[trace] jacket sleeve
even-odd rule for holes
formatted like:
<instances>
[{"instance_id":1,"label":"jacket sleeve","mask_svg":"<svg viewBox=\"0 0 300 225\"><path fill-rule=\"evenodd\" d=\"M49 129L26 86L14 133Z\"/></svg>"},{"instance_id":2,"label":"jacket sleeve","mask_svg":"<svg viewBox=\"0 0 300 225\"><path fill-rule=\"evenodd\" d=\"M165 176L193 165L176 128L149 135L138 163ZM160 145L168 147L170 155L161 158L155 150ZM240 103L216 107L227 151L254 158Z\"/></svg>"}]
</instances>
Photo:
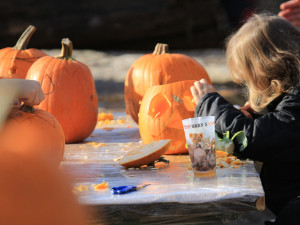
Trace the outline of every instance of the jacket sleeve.
<instances>
[{"instance_id":1,"label":"jacket sleeve","mask_svg":"<svg viewBox=\"0 0 300 225\"><path fill-rule=\"evenodd\" d=\"M195 117L206 116L215 116L215 128L218 133L224 133L228 130L231 135L239 131L244 131L248 141L248 146L241 152L237 152L243 157L261 161L269 161L278 160L279 157L282 157L282 153L283 149L287 149L291 144L300 138L295 136L299 135L299 127L294 122L296 119L295 115L300 113L294 113L295 110L300 110L300 104L295 108L294 104L290 107L288 103L283 107L276 107L281 110L272 112L253 120L247 117L239 110L233 107L233 105L227 101L217 93L213 93L209 93L202 97L196 107L195 112Z\"/></svg>"}]
</instances>

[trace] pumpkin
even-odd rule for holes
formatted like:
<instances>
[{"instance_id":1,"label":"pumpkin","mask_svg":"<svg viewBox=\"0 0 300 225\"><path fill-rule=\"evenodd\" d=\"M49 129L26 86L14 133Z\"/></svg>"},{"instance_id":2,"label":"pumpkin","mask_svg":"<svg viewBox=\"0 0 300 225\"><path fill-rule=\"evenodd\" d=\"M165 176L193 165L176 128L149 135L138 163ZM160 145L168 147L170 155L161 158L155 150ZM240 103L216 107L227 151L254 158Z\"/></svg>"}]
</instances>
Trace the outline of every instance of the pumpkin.
<instances>
[{"instance_id":1,"label":"pumpkin","mask_svg":"<svg viewBox=\"0 0 300 225\"><path fill-rule=\"evenodd\" d=\"M22 105L21 107L17 106L13 107L5 123L4 124L0 133L0 149L9 149L20 154L28 154L33 153L47 159L48 160L55 165L59 165L63 157L65 145L64 134L59 122L55 118L55 117L46 111L39 109L35 109L30 106Z\"/></svg>"},{"instance_id":2,"label":"pumpkin","mask_svg":"<svg viewBox=\"0 0 300 225\"><path fill-rule=\"evenodd\" d=\"M125 167L137 167L141 166L146 165L160 158L160 156L164 154L169 147L171 143L171 140L159 140L157 141L153 141L150 143L143 146L141 146L132 150L127 153L120 159L119 164Z\"/></svg>"},{"instance_id":3,"label":"pumpkin","mask_svg":"<svg viewBox=\"0 0 300 225\"><path fill-rule=\"evenodd\" d=\"M168 45L159 43L155 47L153 54L147 54L142 56L135 61L129 69L125 80L124 89L124 97L126 109L126 113L130 115L137 124L139 120L138 114L140 106L140 102L148 88L155 85L161 85L184 80L199 80L203 78L207 79L211 85L211 81L206 71L202 65L192 58L183 54L172 54L168 52Z\"/></svg>"},{"instance_id":4,"label":"pumpkin","mask_svg":"<svg viewBox=\"0 0 300 225\"><path fill-rule=\"evenodd\" d=\"M97 123L98 105L97 94L94 81L90 70L86 65L72 58L72 54L73 46L71 41L67 38L62 40L62 48L61 55L57 57L47 56L41 58L34 63L29 70L26 79L36 80L41 83L41 87L45 95L45 99L38 106L38 108L43 109L53 114L62 126L65 136L66 143L80 142L89 136L93 131Z\"/></svg>"},{"instance_id":5,"label":"pumpkin","mask_svg":"<svg viewBox=\"0 0 300 225\"><path fill-rule=\"evenodd\" d=\"M0 149L0 200L0 224L7 225L64 225L68 224L77 225L85 225L87 219L85 209L78 204L77 200L72 191L69 177L57 168L55 168L46 161L31 154L23 155L13 152L13 148L8 151Z\"/></svg>"},{"instance_id":6,"label":"pumpkin","mask_svg":"<svg viewBox=\"0 0 300 225\"><path fill-rule=\"evenodd\" d=\"M139 129L141 137L144 143L147 144L153 141L158 140L171 139L172 141L170 146L165 154L178 154L189 153L185 146L186 142L182 121L184 119L194 117L194 112L196 104L193 99L190 89L193 85L195 81L191 80L186 81L180 81L163 85L156 85L149 88L146 92L141 103L139 114Z\"/></svg>"},{"instance_id":7,"label":"pumpkin","mask_svg":"<svg viewBox=\"0 0 300 225\"><path fill-rule=\"evenodd\" d=\"M46 53L40 50L32 48L30 49L26 49L31 37L36 29L34 26L30 25L23 33L14 47L7 47L0 50L0 77L6 78L25 79L27 72L30 67L35 61L41 57L46 56Z\"/></svg>"}]
</instances>

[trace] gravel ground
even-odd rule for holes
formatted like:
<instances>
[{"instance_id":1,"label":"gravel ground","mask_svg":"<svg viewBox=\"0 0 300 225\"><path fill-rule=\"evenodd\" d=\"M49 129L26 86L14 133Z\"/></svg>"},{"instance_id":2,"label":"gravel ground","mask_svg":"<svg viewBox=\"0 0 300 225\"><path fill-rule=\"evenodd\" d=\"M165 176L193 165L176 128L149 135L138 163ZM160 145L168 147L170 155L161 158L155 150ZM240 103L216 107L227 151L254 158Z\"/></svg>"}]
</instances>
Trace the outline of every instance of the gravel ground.
<instances>
[{"instance_id":1,"label":"gravel ground","mask_svg":"<svg viewBox=\"0 0 300 225\"><path fill-rule=\"evenodd\" d=\"M73 50L73 57L77 60L85 64L90 68L92 73L95 80L99 80L119 82L124 82L127 72L131 65L141 56L151 52L139 52L117 51L107 51L107 52L91 50ZM230 82L231 80L230 76L228 72L225 60L225 52L220 49L208 49L206 50L176 51L173 53L179 53L187 55L194 58L204 66L209 74L213 82L222 83ZM52 56L59 55L60 51L59 49L53 49L51 50L43 50L48 54Z\"/></svg>"},{"instance_id":2,"label":"gravel ground","mask_svg":"<svg viewBox=\"0 0 300 225\"><path fill-rule=\"evenodd\" d=\"M77 60L87 65L90 69L94 78L99 98L99 106L102 111L110 110L121 111L125 108L123 92L124 92L124 81L128 70L133 63L140 57L145 54L149 54L150 52L111 51L80 50L73 50L73 57ZM235 104L243 104L244 100L244 96L241 93L242 89L231 82L231 78L228 72L225 60L225 52L220 49L208 49L206 50L172 51L170 53L179 53L187 55L195 59L204 66L216 88L223 91L224 97L228 96L228 100L233 102ZM55 56L60 55L60 49L50 49L44 50L48 55Z\"/></svg>"}]
</instances>

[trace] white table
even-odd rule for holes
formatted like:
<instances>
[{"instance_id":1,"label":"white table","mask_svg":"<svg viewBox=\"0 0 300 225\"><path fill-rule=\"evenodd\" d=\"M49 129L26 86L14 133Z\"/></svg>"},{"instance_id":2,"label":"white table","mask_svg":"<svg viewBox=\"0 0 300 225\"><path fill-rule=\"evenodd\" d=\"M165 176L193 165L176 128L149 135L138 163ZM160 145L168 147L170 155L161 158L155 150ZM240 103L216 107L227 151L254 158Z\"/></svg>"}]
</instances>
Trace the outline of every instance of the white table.
<instances>
[{"instance_id":1,"label":"white table","mask_svg":"<svg viewBox=\"0 0 300 225\"><path fill-rule=\"evenodd\" d=\"M243 211L255 211L255 201L264 194L260 179L252 161L238 168L218 168L216 178L194 178L192 171L188 168L189 160L188 155L172 155L164 156L170 161L169 165L162 164L160 168L127 169L119 165L117 159L130 150L138 146L142 145L139 133L138 126L124 113L114 114L116 119L125 119L125 124L120 124L114 120L114 123L103 126L98 126L93 133L84 143L66 145L65 158L61 165L62 169L75 178L73 187L78 187L81 185L88 190L77 192L78 198L81 203L94 207L101 206L102 210L106 208L106 214L113 210L117 215L122 214L136 218L140 215L146 216L142 213L151 209L153 214L164 214L164 207L167 213L174 216L175 210L177 215L182 219L188 214L191 219L191 214L194 210L198 217L201 213L206 216L213 214L223 214ZM142 184L150 184L150 185L138 191L122 195L112 195L110 191L110 187L124 185L140 185ZM102 183L104 181L109 183L109 189L96 191L92 185ZM131 211L126 213L127 210Z\"/></svg>"}]
</instances>

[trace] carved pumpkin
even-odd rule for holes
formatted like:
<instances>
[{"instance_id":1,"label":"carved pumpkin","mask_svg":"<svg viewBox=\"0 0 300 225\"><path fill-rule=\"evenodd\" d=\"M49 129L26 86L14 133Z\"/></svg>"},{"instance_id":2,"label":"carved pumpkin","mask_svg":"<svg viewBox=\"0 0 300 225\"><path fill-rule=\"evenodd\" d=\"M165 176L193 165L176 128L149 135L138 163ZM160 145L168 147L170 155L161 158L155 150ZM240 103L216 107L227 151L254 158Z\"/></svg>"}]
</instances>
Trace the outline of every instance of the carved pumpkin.
<instances>
[{"instance_id":1,"label":"carved pumpkin","mask_svg":"<svg viewBox=\"0 0 300 225\"><path fill-rule=\"evenodd\" d=\"M43 91L45 95L45 99L41 103L38 108L46 110L55 116L62 126L65 136L66 143L80 142L89 136L95 128L97 122L98 108L97 94L94 81L90 70L86 65L72 58L72 52L73 48L72 43L68 38L62 40L62 53L59 57L46 56L36 61L31 67L27 75L26 79L36 80L40 82Z\"/></svg>"},{"instance_id":2,"label":"carved pumpkin","mask_svg":"<svg viewBox=\"0 0 300 225\"><path fill-rule=\"evenodd\" d=\"M6 151L0 148L0 200L0 224L7 225L65 225L69 224L76 225L82 225L86 224L86 213L84 208L78 204L77 200L73 193L69 178L58 169L50 165L45 161L33 155L21 155L11 151Z\"/></svg>"},{"instance_id":3,"label":"carved pumpkin","mask_svg":"<svg viewBox=\"0 0 300 225\"><path fill-rule=\"evenodd\" d=\"M128 71L125 81L124 94L126 110L127 114L129 114L135 122L139 122L138 114L140 106L140 102L148 88L154 85L161 85L184 80L199 80L203 78L207 79L211 85L211 81L207 73L203 66L191 57L181 54L172 54L168 53L168 45L158 43L155 48L153 54L148 54L144 55L135 61Z\"/></svg>"},{"instance_id":4,"label":"carved pumpkin","mask_svg":"<svg viewBox=\"0 0 300 225\"><path fill-rule=\"evenodd\" d=\"M34 26L30 25L23 33L14 47L10 47L4 48L0 50L0 77L7 78L25 79L27 72L30 67L35 61L41 57L46 56L46 53L40 50L32 48L30 49L26 49L30 39L36 29Z\"/></svg>"},{"instance_id":5,"label":"carved pumpkin","mask_svg":"<svg viewBox=\"0 0 300 225\"><path fill-rule=\"evenodd\" d=\"M169 84L152 86L147 90L141 103L139 114L139 129L141 137L145 144L147 144L155 140L172 139L171 144L166 153L164 154L176 154L189 153L185 146L186 142L182 121L184 119L194 117L195 104L190 89L194 82L192 79L187 81L181 81Z\"/></svg>"},{"instance_id":6,"label":"carved pumpkin","mask_svg":"<svg viewBox=\"0 0 300 225\"><path fill-rule=\"evenodd\" d=\"M33 153L48 159L52 163L58 166L63 157L65 145L63 130L55 117L46 111L39 109L34 109L33 107L24 105L20 108L19 106L13 107L9 115L0 132L0 149L8 149L21 154L28 154Z\"/></svg>"}]
</instances>

